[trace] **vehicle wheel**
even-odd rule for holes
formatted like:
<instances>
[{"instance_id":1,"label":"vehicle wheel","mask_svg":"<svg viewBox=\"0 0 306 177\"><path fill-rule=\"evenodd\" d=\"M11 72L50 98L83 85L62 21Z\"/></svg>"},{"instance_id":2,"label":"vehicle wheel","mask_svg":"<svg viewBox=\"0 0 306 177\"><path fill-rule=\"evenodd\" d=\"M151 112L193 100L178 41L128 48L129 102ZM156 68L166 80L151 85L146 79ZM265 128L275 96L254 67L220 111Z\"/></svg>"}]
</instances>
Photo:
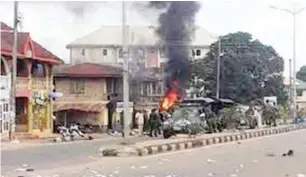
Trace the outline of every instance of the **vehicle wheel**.
<instances>
[{"instance_id":1,"label":"vehicle wheel","mask_svg":"<svg viewBox=\"0 0 306 177\"><path fill-rule=\"evenodd\" d=\"M163 137L166 139L170 138L172 135L169 131L164 131L163 133Z\"/></svg>"}]
</instances>

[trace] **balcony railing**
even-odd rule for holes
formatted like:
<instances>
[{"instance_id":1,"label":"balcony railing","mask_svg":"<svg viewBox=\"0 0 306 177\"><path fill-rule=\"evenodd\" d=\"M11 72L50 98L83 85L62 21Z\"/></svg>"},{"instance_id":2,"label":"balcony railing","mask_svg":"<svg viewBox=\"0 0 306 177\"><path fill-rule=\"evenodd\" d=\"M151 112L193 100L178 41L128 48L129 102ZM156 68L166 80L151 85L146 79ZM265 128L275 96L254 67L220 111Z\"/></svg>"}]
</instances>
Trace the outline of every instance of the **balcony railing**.
<instances>
[{"instance_id":1,"label":"balcony railing","mask_svg":"<svg viewBox=\"0 0 306 177\"><path fill-rule=\"evenodd\" d=\"M51 87L50 83L49 86L46 78L31 78L31 79L27 77L17 77L16 84L16 88L19 89L31 89L42 90L51 88ZM30 86L30 82L31 80L31 84Z\"/></svg>"},{"instance_id":2,"label":"balcony railing","mask_svg":"<svg viewBox=\"0 0 306 177\"><path fill-rule=\"evenodd\" d=\"M29 89L30 79L27 77L17 77L16 84L16 89Z\"/></svg>"},{"instance_id":3,"label":"balcony railing","mask_svg":"<svg viewBox=\"0 0 306 177\"><path fill-rule=\"evenodd\" d=\"M31 88L33 89L37 89L41 90L48 89L49 87L48 82L47 84L47 79L45 78L32 78L31 80L32 84L31 82Z\"/></svg>"}]
</instances>

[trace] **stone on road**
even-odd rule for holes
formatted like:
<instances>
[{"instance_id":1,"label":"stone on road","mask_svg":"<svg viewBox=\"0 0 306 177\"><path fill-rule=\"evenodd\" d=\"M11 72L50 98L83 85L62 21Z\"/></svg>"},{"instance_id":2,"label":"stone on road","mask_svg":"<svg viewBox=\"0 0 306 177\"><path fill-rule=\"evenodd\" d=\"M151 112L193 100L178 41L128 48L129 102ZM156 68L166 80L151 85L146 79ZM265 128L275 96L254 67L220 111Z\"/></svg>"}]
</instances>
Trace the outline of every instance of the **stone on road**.
<instances>
[{"instance_id":1,"label":"stone on road","mask_svg":"<svg viewBox=\"0 0 306 177\"><path fill-rule=\"evenodd\" d=\"M37 169L28 175L26 172L18 172L4 173L3 176L31 176L35 175L46 176L58 175L60 177L97 176L120 177L204 177L208 176L217 177L256 177L260 176L265 177L304 177L306 173L306 138L305 140L306 130L292 132L278 135L252 139L241 142L241 144L234 143L222 144L196 149L182 151L154 156L122 158L116 157L101 157L84 164L65 166L59 168L44 170ZM295 152L293 156L283 156L281 155L291 149ZM276 156L267 156L266 153L272 153Z\"/></svg>"}]
</instances>

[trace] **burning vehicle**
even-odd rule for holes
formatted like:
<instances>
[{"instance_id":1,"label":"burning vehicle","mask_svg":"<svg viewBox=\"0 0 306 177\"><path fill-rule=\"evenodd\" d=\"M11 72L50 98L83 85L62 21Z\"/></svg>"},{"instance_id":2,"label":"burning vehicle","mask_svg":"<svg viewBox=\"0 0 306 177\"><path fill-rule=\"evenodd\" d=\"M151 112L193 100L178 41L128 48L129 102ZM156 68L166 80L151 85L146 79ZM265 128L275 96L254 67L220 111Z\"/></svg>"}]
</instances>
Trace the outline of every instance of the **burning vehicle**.
<instances>
[{"instance_id":1,"label":"burning vehicle","mask_svg":"<svg viewBox=\"0 0 306 177\"><path fill-rule=\"evenodd\" d=\"M163 131L163 135L165 139L172 137L170 136L174 136L177 134L182 134L195 135L205 130L205 126L206 124L205 119L201 119L201 114L199 107L190 107L183 106L176 108L173 112L170 118L165 121L164 121L162 129Z\"/></svg>"}]
</instances>

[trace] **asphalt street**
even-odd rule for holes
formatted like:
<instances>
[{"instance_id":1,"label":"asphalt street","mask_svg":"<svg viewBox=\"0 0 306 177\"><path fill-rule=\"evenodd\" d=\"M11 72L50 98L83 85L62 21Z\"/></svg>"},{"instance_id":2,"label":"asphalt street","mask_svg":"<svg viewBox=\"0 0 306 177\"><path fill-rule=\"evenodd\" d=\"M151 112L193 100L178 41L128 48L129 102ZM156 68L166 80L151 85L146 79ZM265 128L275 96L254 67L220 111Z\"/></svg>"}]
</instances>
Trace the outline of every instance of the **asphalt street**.
<instances>
[{"instance_id":1,"label":"asphalt street","mask_svg":"<svg viewBox=\"0 0 306 177\"><path fill-rule=\"evenodd\" d=\"M129 157L121 158L97 157L92 159L85 163L76 165L64 166L58 168L40 169L36 168L34 172L13 172L2 174L5 176L39 176L76 177L80 176L121 177L203 177L207 176L226 177L237 177L241 176L248 177L305 177L306 171L306 130L303 130L294 132L248 140L234 143L224 144L189 150L153 156L141 157ZM293 156L288 156L284 157L281 155L291 149L294 151Z\"/></svg>"},{"instance_id":2,"label":"asphalt street","mask_svg":"<svg viewBox=\"0 0 306 177\"><path fill-rule=\"evenodd\" d=\"M44 145L40 146L28 147L20 149L12 150L1 150L1 164L2 170L10 170L20 166L20 165L25 164L39 168L48 168L52 166L56 167L68 164L76 164L84 162L87 162L88 158L96 154L98 148L102 146L108 146L114 144L118 144L122 141L122 137L113 137L113 138L105 140L82 141L78 142L68 143L63 143L51 145ZM132 137L130 141L137 142L142 141L150 139L149 137Z\"/></svg>"}]
</instances>

